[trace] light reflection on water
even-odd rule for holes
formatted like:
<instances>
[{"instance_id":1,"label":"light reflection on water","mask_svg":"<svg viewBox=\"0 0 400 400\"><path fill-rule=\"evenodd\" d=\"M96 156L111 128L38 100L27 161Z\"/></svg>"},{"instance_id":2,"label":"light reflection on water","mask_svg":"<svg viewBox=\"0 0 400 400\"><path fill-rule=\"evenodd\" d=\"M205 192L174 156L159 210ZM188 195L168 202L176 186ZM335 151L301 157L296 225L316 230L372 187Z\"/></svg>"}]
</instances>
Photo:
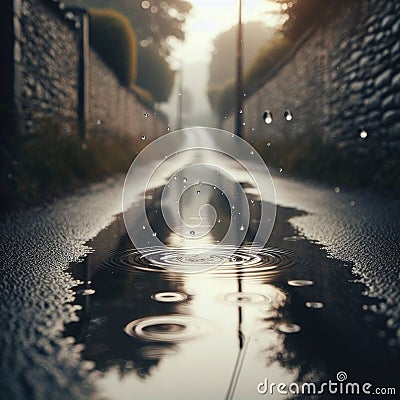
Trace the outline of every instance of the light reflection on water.
<instances>
[{"instance_id":1,"label":"light reflection on water","mask_svg":"<svg viewBox=\"0 0 400 400\"><path fill-rule=\"evenodd\" d=\"M365 347L374 352L373 340L355 341L364 331L362 306L366 299L357 297L359 288L349 283L350 274L338 262L328 259L318 246L305 240L284 240L297 236L287 221L300 212L279 208L276 228L267 248L255 253L244 246L235 253L225 256L224 252L202 258L201 253L178 248L166 254L157 249L151 249L144 255L134 250L125 234L121 218L103 232L89 245L96 250L82 262L71 266L72 273L83 282L83 289L89 287L96 292L87 297L77 289L77 302L83 306L79 323L71 324L65 335L77 337L77 343L85 343L84 358L95 363L97 370L102 372L96 383L100 398L123 399L222 399L231 391L237 399L260 399L256 386L267 377L272 382L297 382L312 376L317 381L331 378L340 369L359 377L365 377L361 368ZM379 355L377 346L368 367L378 376ZM200 274L186 274L189 264L199 267L217 267ZM342 329L350 317L359 323L350 330ZM168 234L160 226L157 230L161 238L168 239ZM173 271L162 268L165 262L178 267ZM350 349L342 344L347 342L356 344ZM323 308L316 310L318 304L323 304Z\"/></svg>"}]
</instances>

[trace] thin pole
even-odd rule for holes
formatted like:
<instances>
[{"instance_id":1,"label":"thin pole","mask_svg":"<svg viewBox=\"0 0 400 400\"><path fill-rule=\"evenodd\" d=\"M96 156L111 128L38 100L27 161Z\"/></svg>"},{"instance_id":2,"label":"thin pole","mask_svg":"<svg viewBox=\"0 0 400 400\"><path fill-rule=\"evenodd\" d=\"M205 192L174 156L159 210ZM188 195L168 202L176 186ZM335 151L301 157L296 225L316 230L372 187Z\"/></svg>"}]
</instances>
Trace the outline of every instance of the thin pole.
<instances>
[{"instance_id":1,"label":"thin pole","mask_svg":"<svg viewBox=\"0 0 400 400\"><path fill-rule=\"evenodd\" d=\"M237 38L236 61L236 111L236 134L240 137L242 137L243 105L243 89L242 66L242 54L243 50L242 33L242 0L239 0L238 21Z\"/></svg>"},{"instance_id":2,"label":"thin pole","mask_svg":"<svg viewBox=\"0 0 400 400\"><path fill-rule=\"evenodd\" d=\"M181 64L179 80L178 97L178 129L182 129L182 124L183 104L183 64Z\"/></svg>"}]
</instances>

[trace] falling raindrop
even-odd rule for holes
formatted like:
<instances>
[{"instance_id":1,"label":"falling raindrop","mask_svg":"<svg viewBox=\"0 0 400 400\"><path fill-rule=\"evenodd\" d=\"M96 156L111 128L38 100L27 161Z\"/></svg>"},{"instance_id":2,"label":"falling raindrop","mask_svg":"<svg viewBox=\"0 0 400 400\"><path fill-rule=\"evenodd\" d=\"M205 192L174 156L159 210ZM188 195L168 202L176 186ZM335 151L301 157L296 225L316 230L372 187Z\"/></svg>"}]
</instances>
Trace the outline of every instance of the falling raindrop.
<instances>
[{"instance_id":1,"label":"falling raindrop","mask_svg":"<svg viewBox=\"0 0 400 400\"><path fill-rule=\"evenodd\" d=\"M291 111L290 110L286 110L284 113L284 117L286 120L287 121L291 121L293 119L293 115Z\"/></svg>"},{"instance_id":2,"label":"falling raindrop","mask_svg":"<svg viewBox=\"0 0 400 400\"><path fill-rule=\"evenodd\" d=\"M142 141L146 140L146 137L143 133L141 136L141 140L144 140Z\"/></svg>"},{"instance_id":3,"label":"falling raindrop","mask_svg":"<svg viewBox=\"0 0 400 400\"><path fill-rule=\"evenodd\" d=\"M314 284L314 282L310 280L289 280L288 283L290 286L299 287L306 286L310 286Z\"/></svg>"},{"instance_id":4,"label":"falling raindrop","mask_svg":"<svg viewBox=\"0 0 400 400\"><path fill-rule=\"evenodd\" d=\"M309 301L311 302L306 302L305 304L307 308L318 309L322 309L324 306L325 305L321 302L315 302Z\"/></svg>"},{"instance_id":5,"label":"falling raindrop","mask_svg":"<svg viewBox=\"0 0 400 400\"><path fill-rule=\"evenodd\" d=\"M263 114L263 119L266 124L271 124L273 119L272 117L272 113L268 110L265 110Z\"/></svg>"},{"instance_id":6,"label":"falling raindrop","mask_svg":"<svg viewBox=\"0 0 400 400\"><path fill-rule=\"evenodd\" d=\"M367 131L363 128L360 128L359 133L360 138L365 139L366 139L368 135Z\"/></svg>"},{"instance_id":7,"label":"falling raindrop","mask_svg":"<svg viewBox=\"0 0 400 400\"><path fill-rule=\"evenodd\" d=\"M283 322L277 325L278 330L284 333L296 333L300 332L301 328L299 325L290 323Z\"/></svg>"}]
</instances>

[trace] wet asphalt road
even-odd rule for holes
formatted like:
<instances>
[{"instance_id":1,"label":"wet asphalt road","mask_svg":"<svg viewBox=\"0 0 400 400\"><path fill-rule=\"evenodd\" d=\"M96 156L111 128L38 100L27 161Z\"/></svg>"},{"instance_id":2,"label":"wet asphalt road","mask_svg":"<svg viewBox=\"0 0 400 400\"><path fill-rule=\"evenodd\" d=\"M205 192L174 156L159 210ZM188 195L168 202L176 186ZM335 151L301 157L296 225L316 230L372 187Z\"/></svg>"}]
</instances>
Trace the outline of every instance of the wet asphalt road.
<instances>
[{"instance_id":1,"label":"wet asphalt road","mask_svg":"<svg viewBox=\"0 0 400 400\"><path fill-rule=\"evenodd\" d=\"M1 375L0 399L87 399L91 391L91 381L97 377L90 370L90 365L82 361L80 355L81 348L62 336L63 326L76 319L76 306L72 305L74 297L73 288L76 282L66 270L69 264L91 250L84 244L113 221L114 216L121 212L121 202L123 177L116 177L69 197L57 200L50 205L12 213L2 216L0 227L1 270L0 291L1 320L0 325ZM365 284L365 295L375 298L369 309L385 317L388 333L388 346L400 346L400 306L398 301L400 293L399 276L400 268L399 253L400 233L399 202L362 191L335 190L331 187L325 187L288 179L278 173L274 178L278 205L306 211L304 215L294 217L290 222L307 238L324 246L331 256L346 262L359 280Z\"/></svg>"}]
</instances>

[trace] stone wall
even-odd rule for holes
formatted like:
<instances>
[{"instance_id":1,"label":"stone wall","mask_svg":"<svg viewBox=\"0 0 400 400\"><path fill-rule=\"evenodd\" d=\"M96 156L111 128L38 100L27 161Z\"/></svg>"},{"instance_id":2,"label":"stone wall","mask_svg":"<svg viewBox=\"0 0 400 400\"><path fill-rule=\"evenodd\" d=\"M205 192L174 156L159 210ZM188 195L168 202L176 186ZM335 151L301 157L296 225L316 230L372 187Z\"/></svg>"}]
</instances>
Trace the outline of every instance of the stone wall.
<instances>
[{"instance_id":1,"label":"stone wall","mask_svg":"<svg viewBox=\"0 0 400 400\"><path fill-rule=\"evenodd\" d=\"M0 99L0 116L2 120L2 135L22 134L28 136L42 130L60 127L64 133L77 134L104 132L109 134L158 136L167 130L166 118L140 103L133 93L121 85L116 77L95 52L88 46L85 11L67 10L61 2L50 0L3 0L0 6L0 37L3 49L0 60L2 91Z\"/></svg>"},{"instance_id":2,"label":"stone wall","mask_svg":"<svg viewBox=\"0 0 400 400\"><path fill-rule=\"evenodd\" d=\"M255 92L246 96L244 108L244 136L250 140L266 140L275 137L289 137L293 135L321 135L332 139L343 145L362 143L375 149L400 148L400 3L396 0L356 0L341 3L334 17L310 29L299 41L290 55L266 79L265 83ZM273 120L272 124L265 124L262 117L265 108L272 112ZM234 130L234 115L230 115L224 123L224 129ZM284 117L285 110L293 111L293 119L287 122ZM363 129L368 133L367 138L362 139L359 132Z\"/></svg>"}]
</instances>

